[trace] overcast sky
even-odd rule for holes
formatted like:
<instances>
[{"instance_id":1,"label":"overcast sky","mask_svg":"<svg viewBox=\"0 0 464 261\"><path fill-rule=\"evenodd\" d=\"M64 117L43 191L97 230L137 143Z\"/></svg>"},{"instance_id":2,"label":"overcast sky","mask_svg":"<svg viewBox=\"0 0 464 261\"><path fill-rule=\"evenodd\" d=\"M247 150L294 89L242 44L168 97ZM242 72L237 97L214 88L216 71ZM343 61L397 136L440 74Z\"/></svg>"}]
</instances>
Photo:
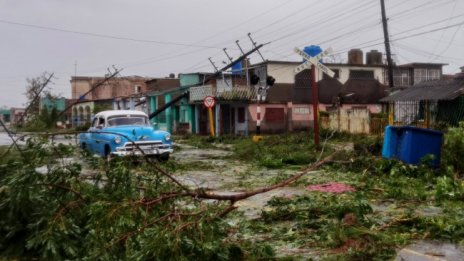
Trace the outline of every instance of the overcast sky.
<instances>
[{"instance_id":1,"label":"overcast sky","mask_svg":"<svg viewBox=\"0 0 464 261\"><path fill-rule=\"evenodd\" d=\"M69 97L71 92L70 78L74 75L103 76L109 66L123 69L121 76L136 75L154 77L165 77L170 73L203 72L214 71L208 60L209 56L219 68L227 58L222 49L226 47L231 56L238 57L240 53L235 43L237 39L244 50L253 48L246 34L250 32L257 43L270 43L261 49L265 59L299 61L299 57L293 53L293 48L316 44L324 48L333 47L335 61L346 60L346 52L352 48L360 48L365 52L374 49L384 52L380 5L380 0L237 0L233 1L215 0L31 0L0 0L0 106L24 106L26 79L39 76L44 72L55 73L56 77L50 85L52 93ZM457 73L464 64L464 0L385 0L393 52L397 63L424 62L447 63L444 73ZM253 54L251 62L260 62L262 58Z\"/></svg>"}]
</instances>

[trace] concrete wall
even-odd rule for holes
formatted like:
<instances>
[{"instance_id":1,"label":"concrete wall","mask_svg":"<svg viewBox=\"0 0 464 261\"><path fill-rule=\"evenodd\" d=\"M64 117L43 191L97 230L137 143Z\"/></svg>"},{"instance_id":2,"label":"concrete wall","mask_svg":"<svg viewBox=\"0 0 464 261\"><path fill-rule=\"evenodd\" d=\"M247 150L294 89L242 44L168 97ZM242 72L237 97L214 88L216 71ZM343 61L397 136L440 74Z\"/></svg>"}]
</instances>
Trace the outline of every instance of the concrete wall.
<instances>
[{"instance_id":1,"label":"concrete wall","mask_svg":"<svg viewBox=\"0 0 464 261\"><path fill-rule=\"evenodd\" d=\"M289 103L287 104L261 104L261 131L264 133L280 133L288 131L306 130L313 127L314 118L312 104L295 104ZM370 133L370 113L381 113L381 106L379 105L372 104L363 106L357 105L344 105L340 110L340 117L337 113L331 112L328 122L325 122L325 125L321 123L322 127L334 129L354 133ZM250 104L248 107L249 119L248 127L251 133L256 130L257 110L257 104ZM266 112L268 108L282 108L285 116L279 121L267 121ZM319 111L326 111L330 105L324 104L319 104Z\"/></svg>"},{"instance_id":2,"label":"concrete wall","mask_svg":"<svg viewBox=\"0 0 464 261\"><path fill-rule=\"evenodd\" d=\"M338 80L342 83L344 83L349 79L350 70L359 70L374 71L374 78L378 80L380 83L385 84L386 80L384 74L385 69L383 67L375 66L368 66L364 65L358 66L350 65L346 65L328 64L327 67L334 70L339 70L339 76ZM272 76L276 79L276 83L294 84L295 71L294 71L298 63L291 63L287 64L283 63L268 63L267 71L268 75ZM323 79L323 72L320 70L318 70L318 80Z\"/></svg>"},{"instance_id":3,"label":"concrete wall","mask_svg":"<svg viewBox=\"0 0 464 261\"><path fill-rule=\"evenodd\" d=\"M270 63L269 63L268 66L267 70L267 74L274 77L276 79L276 83L283 83L292 84L294 83L294 79L295 73L294 71L296 66L293 64Z\"/></svg>"},{"instance_id":4,"label":"concrete wall","mask_svg":"<svg viewBox=\"0 0 464 261\"><path fill-rule=\"evenodd\" d=\"M361 133L367 134L370 133L370 111L366 108L352 108L350 109L342 108L338 110L331 111L329 115L329 121L328 126L324 126L330 129L339 131L343 131L356 134Z\"/></svg>"},{"instance_id":5,"label":"concrete wall","mask_svg":"<svg viewBox=\"0 0 464 261\"><path fill-rule=\"evenodd\" d=\"M374 78L380 82L380 83L385 84L384 69L385 68L379 67L357 66L350 65L349 67L347 66L343 66L329 65L328 68L335 70L333 69L339 70L339 76L338 80L342 83L345 83L349 78L350 72L351 70L368 71L373 71L374 73ZM322 79L323 76L323 72L319 70L319 78L317 79Z\"/></svg>"}]
</instances>

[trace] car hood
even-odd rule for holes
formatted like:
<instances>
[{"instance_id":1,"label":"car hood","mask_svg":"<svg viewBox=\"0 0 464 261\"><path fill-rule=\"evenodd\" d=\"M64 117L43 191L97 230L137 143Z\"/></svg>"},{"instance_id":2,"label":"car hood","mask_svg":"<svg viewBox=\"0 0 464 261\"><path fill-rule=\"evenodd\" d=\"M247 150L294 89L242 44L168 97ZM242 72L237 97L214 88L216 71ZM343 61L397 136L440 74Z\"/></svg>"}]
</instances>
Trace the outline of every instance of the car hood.
<instances>
[{"instance_id":1,"label":"car hood","mask_svg":"<svg viewBox=\"0 0 464 261\"><path fill-rule=\"evenodd\" d=\"M117 127L113 127L105 128L104 131L118 133L122 133L120 134L125 135L120 138L128 138L133 141L146 140L163 140L163 139L167 133L165 132L160 131L156 131L152 128L154 127L130 126L119 126Z\"/></svg>"}]
</instances>

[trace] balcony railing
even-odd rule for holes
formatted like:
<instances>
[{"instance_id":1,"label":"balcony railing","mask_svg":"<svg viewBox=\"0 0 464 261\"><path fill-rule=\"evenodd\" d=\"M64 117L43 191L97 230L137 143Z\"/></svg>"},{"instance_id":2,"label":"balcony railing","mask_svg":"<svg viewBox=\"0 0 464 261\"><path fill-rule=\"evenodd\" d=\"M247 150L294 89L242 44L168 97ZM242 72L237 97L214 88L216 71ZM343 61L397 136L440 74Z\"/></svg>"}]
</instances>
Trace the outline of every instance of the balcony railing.
<instances>
[{"instance_id":1,"label":"balcony railing","mask_svg":"<svg viewBox=\"0 0 464 261\"><path fill-rule=\"evenodd\" d=\"M257 91L255 87L241 86L236 86L229 88L221 88L219 89L211 85L203 85L205 86L191 87L190 90L190 101L193 102L203 101L206 96L212 96L219 100L229 100L250 101L256 101L257 97Z\"/></svg>"}]
</instances>

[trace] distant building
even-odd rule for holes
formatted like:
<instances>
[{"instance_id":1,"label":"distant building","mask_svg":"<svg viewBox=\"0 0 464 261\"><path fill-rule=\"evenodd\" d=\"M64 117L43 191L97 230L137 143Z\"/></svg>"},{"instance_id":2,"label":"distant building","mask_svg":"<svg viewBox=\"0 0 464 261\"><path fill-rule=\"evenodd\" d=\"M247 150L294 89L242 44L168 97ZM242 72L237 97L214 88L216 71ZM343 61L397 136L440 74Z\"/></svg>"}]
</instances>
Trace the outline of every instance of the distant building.
<instances>
[{"instance_id":1,"label":"distant building","mask_svg":"<svg viewBox=\"0 0 464 261\"><path fill-rule=\"evenodd\" d=\"M0 109L0 120L1 120L5 123L9 123L11 120L11 113L10 109Z\"/></svg>"},{"instance_id":2,"label":"distant building","mask_svg":"<svg viewBox=\"0 0 464 261\"><path fill-rule=\"evenodd\" d=\"M447 64L438 63L411 63L407 64L394 66L393 71L394 82L394 86L400 88L410 87L420 83L424 81L438 80L443 78L443 71L442 67Z\"/></svg>"},{"instance_id":3,"label":"distant building","mask_svg":"<svg viewBox=\"0 0 464 261\"><path fill-rule=\"evenodd\" d=\"M151 78L136 76L113 78L109 80L100 86L84 96L83 95L91 90L95 86L106 79L102 77L72 76L71 79L72 99L89 100L93 100L112 99L118 97L126 97L144 93L147 91L146 81L150 80Z\"/></svg>"},{"instance_id":4,"label":"distant building","mask_svg":"<svg viewBox=\"0 0 464 261\"><path fill-rule=\"evenodd\" d=\"M93 90L91 89L104 81L106 77L75 76L71 78L72 99L74 100L75 105L72 106L71 119L71 124L75 127L90 122L94 114L104 109L110 109L128 106L127 100L134 98L138 99L144 96L147 91L146 81L152 80L151 78L136 76L120 77L110 79Z\"/></svg>"},{"instance_id":5,"label":"distant building","mask_svg":"<svg viewBox=\"0 0 464 261\"><path fill-rule=\"evenodd\" d=\"M11 119L11 124L16 125L18 125L23 124L26 119L24 118L24 114L26 109L24 108L11 108L10 111L11 111L10 115Z\"/></svg>"},{"instance_id":6,"label":"distant building","mask_svg":"<svg viewBox=\"0 0 464 261\"><path fill-rule=\"evenodd\" d=\"M444 79L438 79L425 81L421 81L413 86L400 91L395 92L389 96L382 99L382 102L388 103L394 109L391 113L394 124L401 125L414 125L429 128L440 128L448 126L457 126L459 122L464 121L464 67L461 67L462 72L457 74L452 77L448 77Z\"/></svg>"}]
</instances>

